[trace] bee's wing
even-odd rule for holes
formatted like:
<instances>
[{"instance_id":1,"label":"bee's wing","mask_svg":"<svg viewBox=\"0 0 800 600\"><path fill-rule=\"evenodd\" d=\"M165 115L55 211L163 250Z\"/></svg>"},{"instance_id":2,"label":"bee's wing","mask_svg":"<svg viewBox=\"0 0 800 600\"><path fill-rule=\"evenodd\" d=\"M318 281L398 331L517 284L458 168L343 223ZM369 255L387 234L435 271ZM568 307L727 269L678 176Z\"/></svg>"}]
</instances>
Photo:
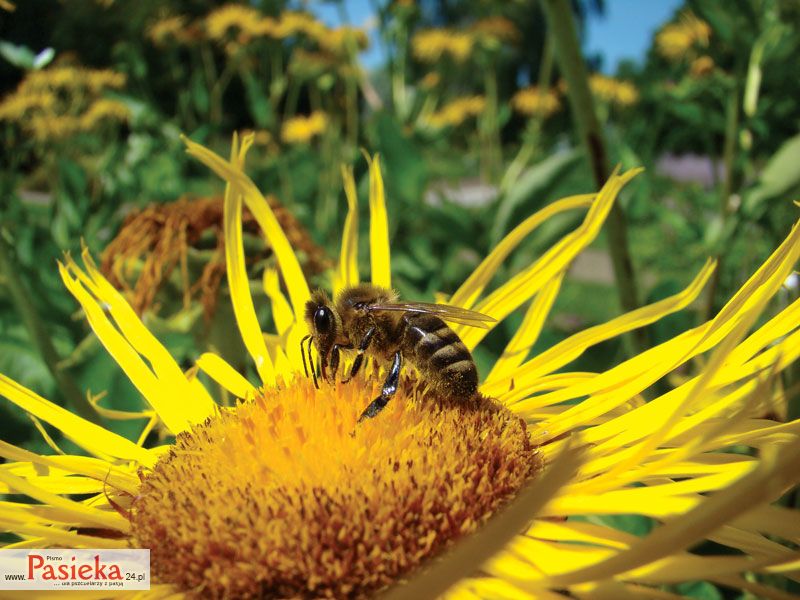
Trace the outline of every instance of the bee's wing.
<instances>
[{"instance_id":1,"label":"bee's wing","mask_svg":"<svg viewBox=\"0 0 800 600\"><path fill-rule=\"evenodd\" d=\"M478 312L454 306L421 302L399 302L395 303L389 303L371 304L366 308L370 311L394 311L431 314L445 321L480 328L488 328L488 324L496 322L496 319Z\"/></svg>"}]
</instances>

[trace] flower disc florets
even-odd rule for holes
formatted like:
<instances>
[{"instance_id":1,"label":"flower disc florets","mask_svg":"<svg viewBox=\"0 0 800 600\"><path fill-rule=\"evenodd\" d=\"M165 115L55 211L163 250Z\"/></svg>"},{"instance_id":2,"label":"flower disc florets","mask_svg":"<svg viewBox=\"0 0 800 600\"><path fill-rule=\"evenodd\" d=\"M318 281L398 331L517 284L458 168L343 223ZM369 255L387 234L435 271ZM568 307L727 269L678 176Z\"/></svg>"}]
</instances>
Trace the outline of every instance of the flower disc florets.
<instances>
[{"instance_id":1,"label":"flower disc florets","mask_svg":"<svg viewBox=\"0 0 800 600\"><path fill-rule=\"evenodd\" d=\"M150 548L154 577L206 597L362 597L389 584L485 521L540 468L541 463L523 420L483 396L469 401L437 397L409 382L377 417L357 424L359 413L378 393L378 385L360 379L316 390L306 379L267 391L179 436L171 449L145 478L131 514L134 544Z\"/></svg>"}]
</instances>

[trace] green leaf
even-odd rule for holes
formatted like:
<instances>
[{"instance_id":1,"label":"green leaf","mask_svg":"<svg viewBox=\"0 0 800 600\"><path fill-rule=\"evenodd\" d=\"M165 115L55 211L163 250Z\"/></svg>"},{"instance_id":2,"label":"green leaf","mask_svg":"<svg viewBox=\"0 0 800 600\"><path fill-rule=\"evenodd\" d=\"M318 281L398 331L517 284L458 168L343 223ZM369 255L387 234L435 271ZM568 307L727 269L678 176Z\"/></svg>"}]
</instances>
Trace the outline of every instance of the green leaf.
<instances>
[{"instance_id":1,"label":"green leaf","mask_svg":"<svg viewBox=\"0 0 800 600\"><path fill-rule=\"evenodd\" d=\"M10 42L0 41L0 55L13 65L22 69L29 70L34 68L36 57L32 50L23 45L17 45Z\"/></svg>"},{"instance_id":2,"label":"green leaf","mask_svg":"<svg viewBox=\"0 0 800 600\"><path fill-rule=\"evenodd\" d=\"M257 127L262 128L270 128L274 121L274 114L272 106L266 93L265 82L255 77L252 72L245 69L242 75L245 89L247 104L254 122Z\"/></svg>"},{"instance_id":3,"label":"green leaf","mask_svg":"<svg viewBox=\"0 0 800 600\"><path fill-rule=\"evenodd\" d=\"M555 154L534 166L524 173L509 191L500 200L495 219L491 231L491 245L495 246L513 225L514 215L524 211L527 215L545 203L547 194L561 181L578 162L580 153L576 148L568 151Z\"/></svg>"},{"instance_id":4,"label":"green leaf","mask_svg":"<svg viewBox=\"0 0 800 600\"><path fill-rule=\"evenodd\" d=\"M800 133L786 141L772 157L763 170L755 186L747 193L743 208L745 213L751 216L759 216L765 206L766 201L786 193L796 186L800 184L800 144Z\"/></svg>"},{"instance_id":5,"label":"green leaf","mask_svg":"<svg viewBox=\"0 0 800 600\"><path fill-rule=\"evenodd\" d=\"M723 600L724 597L717 587L710 583L702 581L692 582L682 583L675 586L677 592L686 597L701 600Z\"/></svg>"}]
</instances>

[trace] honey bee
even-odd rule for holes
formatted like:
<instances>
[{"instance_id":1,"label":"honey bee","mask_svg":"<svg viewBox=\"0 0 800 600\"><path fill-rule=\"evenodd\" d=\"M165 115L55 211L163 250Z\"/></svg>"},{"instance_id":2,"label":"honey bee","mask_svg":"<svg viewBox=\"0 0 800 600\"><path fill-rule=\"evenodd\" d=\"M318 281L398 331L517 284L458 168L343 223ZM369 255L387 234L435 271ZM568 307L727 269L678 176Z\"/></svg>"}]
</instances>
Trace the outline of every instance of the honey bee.
<instances>
[{"instance_id":1,"label":"honey bee","mask_svg":"<svg viewBox=\"0 0 800 600\"><path fill-rule=\"evenodd\" d=\"M476 366L468 349L445 321L484 328L495 319L474 311L446 305L417 302L399 302L397 294L391 290L367 284L343 289L333 302L323 291L316 290L305 306L305 318L311 332L300 343L306 375L309 376L308 360L315 385L319 387L317 380L333 381L338 370L341 350L356 350L357 354L345 383L354 377L362 366L365 353L380 360L392 361L380 394L362 412L359 422L378 414L397 391L401 367L404 359L414 366L433 389L470 399L477 393L478 377ZM316 368L311 353L312 344L316 349L318 356Z\"/></svg>"}]
</instances>

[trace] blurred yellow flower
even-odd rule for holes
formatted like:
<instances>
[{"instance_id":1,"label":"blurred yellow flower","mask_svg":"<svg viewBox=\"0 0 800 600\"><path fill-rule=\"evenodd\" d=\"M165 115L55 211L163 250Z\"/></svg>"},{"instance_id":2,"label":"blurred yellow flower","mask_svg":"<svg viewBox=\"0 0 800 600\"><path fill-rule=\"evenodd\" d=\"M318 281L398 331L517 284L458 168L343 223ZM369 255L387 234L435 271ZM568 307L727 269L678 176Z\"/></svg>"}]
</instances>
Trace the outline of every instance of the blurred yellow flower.
<instances>
[{"instance_id":1,"label":"blurred yellow flower","mask_svg":"<svg viewBox=\"0 0 800 600\"><path fill-rule=\"evenodd\" d=\"M0 506L0 525L17 538L8 548L150 548L153 584L141 597L369 598L389 587L393 598L418 598L435 583L445 599L670 599L680 597L662 588L678 582L704 580L765 598L789 598L779 587L798 570L799 512L779 502L800 480L800 422L765 419L788 398L777 377L800 357L800 299L766 317L766 309L800 259L800 226L796 226L717 315L601 373L570 371L569 364L593 346L660 320L696 302L716 266L710 260L683 291L572 336L530 357L573 259L597 238L617 196L639 170L613 174L599 192L560 199L524 220L499 243L446 302L454 308L473 309L498 319L486 329L451 324L470 352L518 309L525 315L473 397L443 397L421 383L413 368L404 367L397 395L377 417L357 424L359 414L380 388L383 378L372 362L347 384L320 381L319 390L304 376L307 302L312 296L298 257L269 205L242 168L252 139L234 140L229 161L188 140L189 152L227 181L222 210L228 285L237 332L254 366L253 383L218 354L204 352L186 372L98 270L86 250L82 266L67 256L58 271L98 338L148 403L139 413L111 410L92 402L109 419L139 419L144 424L136 442L75 415L1 374L0 394L26 412L63 432L86 454L39 454L0 441L0 492L10 495ZM333 291L360 284L358 248L369 248L370 282L390 289L392 284L389 227L379 159L370 162L369 243L359 245L358 204L352 172L344 170L348 208ZM265 335L258 319L242 242L242 213L247 206L274 251L279 269L265 272L262 293L272 310L274 329ZM509 255L548 219L578 210L581 223L510 279L493 284ZM653 530L635 536L613 525L613 515L645 516ZM693 377L664 393L658 387L668 374L695 364ZM149 449L144 439L157 427L175 439ZM235 407L219 406L211 394L218 386L237 399ZM707 541L715 542L701 554L693 549Z\"/></svg>"},{"instance_id":2,"label":"blurred yellow flower","mask_svg":"<svg viewBox=\"0 0 800 600\"><path fill-rule=\"evenodd\" d=\"M210 39L220 42L234 41L239 44L245 44L255 37L261 34L260 25L262 14L256 9L243 4L225 4L208 14L205 18L205 28Z\"/></svg>"},{"instance_id":3,"label":"blurred yellow flower","mask_svg":"<svg viewBox=\"0 0 800 600\"><path fill-rule=\"evenodd\" d=\"M562 107L558 93L552 89L548 89L546 93L542 94L536 85L518 91L511 99L511 103L514 109L527 116L535 116L541 118L546 118L558 111Z\"/></svg>"},{"instance_id":4,"label":"blurred yellow flower","mask_svg":"<svg viewBox=\"0 0 800 600\"><path fill-rule=\"evenodd\" d=\"M16 5L8 0L0 0L0 9L5 10L9 12L12 12L16 10Z\"/></svg>"},{"instance_id":5,"label":"blurred yellow flower","mask_svg":"<svg viewBox=\"0 0 800 600\"><path fill-rule=\"evenodd\" d=\"M126 120L130 111L119 101L101 98L104 92L123 87L126 79L124 74L108 70L87 69L76 66L55 66L36 71L30 71L16 89L0 102L0 119L14 123L38 142L64 140L79 132L92 130L101 122Z\"/></svg>"},{"instance_id":6,"label":"blurred yellow flower","mask_svg":"<svg viewBox=\"0 0 800 600\"><path fill-rule=\"evenodd\" d=\"M708 45L711 34L711 28L708 23L697 17L690 11L684 11L681 15L678 22L666 25L656 36L655 42L658 53L670 60L677 60L681 58L691 49L697 46L704 47Z\"/></svg>"},{"instance_id":7,"label":"blurred yellow flower","mask_svg":"<svg viewBox=\"0 0 800 600\"><path fill-rule=\"evenodd\" d=\"M501 16L494 16L479 20L471 26L470 30L482 44L498 45L505 42L517 42L520 38L520 33L518 29L511 20Z\"/></svg>"},{"instance_id":8,"label":"blurred yellow flower","mask_svg":"<svg viewBox=\"0 0 800 600\"><path fill-rule=\"evenodd\" d=\"M321 49L325 50L334 54L341 55L349 54L353 51L358 51L368 48L369 42L366 32L360 28L349 26L342 26L332 29L328 29L325 34L318 38L316 40Z\"/></svg>"},{"instance_id":9,"label":"blurred yellow flower","mask_svg":"<svg viewBox=\"0 0 800 600\"><path fill-rule=\"evenodd\" d=\"M441 81L441 75L434 71L429 72L420 80L419 85L422 89L430 90L438 86Z\"/></svg>"},{"instance_id":10,"label":"blurred yellow flower","mask_svg":"<svg viewBox=\"0 0 800 600\"><path fill-rule=\"evenodd\" d=\"M313 138L324 133L328 126L329 120L327 114L321 111L316 111L307 116L299 115L288 119L283 123L281 131L281 138L284 143L289 144L302 144L310 142Z\"/></svg>"},{"instance_id":11,"label":"blurred yellow flower","mask_svg":"<svg viewBox=\"0 0 800 600\"><path fill-rule=\"evenodd\" d=\"M154 22L147 28L146 33L147 37L157 46L163 46L173 43L186 44L196 40L198 36L196 25L188 23L188 18L184 15L175 15L162 18Z\"/></svg>"},{"instance_id":12,"label":"blurred yellow flower","mask_svg":"<svg viewBox=\"0 0 800 600\"><path fill-rule=\"evenodd\" d=\"M589 86L592 92L600 101L612 103L622 107L626 107L636 103L640 97L637 88L630 82L610 77L595 73L589 76Z\"/></svg>"},{"instance_id":13,"label":"blurred yellow flower","mask_svg":"<svg viewBox=\"0 0 800 600\"><path fill-rule=\"evenodd\" d=\"M697 78L706 76L713 72L715 65L713 60L710 56L704 55L692 60L690 67L690 73L692 76Z\"/></svg>"},{"instance_id":14,"label":"blurred yellow flower","mask_svg":"<svg viewBox=\"0 0 800 600\"><path fill-rule=\"evenodd\" d=\"M485 97L480 95L474 95L476 96L457 98L449 102L436 111L427 116L423 124L427 125L434 128L454 127L459 125L468 119L479 115L484 112L486 105Z\"/></svg>"},{"instance_id":15,"label":"blurred yellow flower","mask_svg":"<svg viewBox=\"0 0 800 600\"><path fill-rule=\"evenodd\" d=\"M463 63L470 55L476 41L471 34L444 28L422 30L413 36L411 43L414 56L422 62L430 64L438 62L447 56L458 63Z\"/></svg>"}]
</instances>

